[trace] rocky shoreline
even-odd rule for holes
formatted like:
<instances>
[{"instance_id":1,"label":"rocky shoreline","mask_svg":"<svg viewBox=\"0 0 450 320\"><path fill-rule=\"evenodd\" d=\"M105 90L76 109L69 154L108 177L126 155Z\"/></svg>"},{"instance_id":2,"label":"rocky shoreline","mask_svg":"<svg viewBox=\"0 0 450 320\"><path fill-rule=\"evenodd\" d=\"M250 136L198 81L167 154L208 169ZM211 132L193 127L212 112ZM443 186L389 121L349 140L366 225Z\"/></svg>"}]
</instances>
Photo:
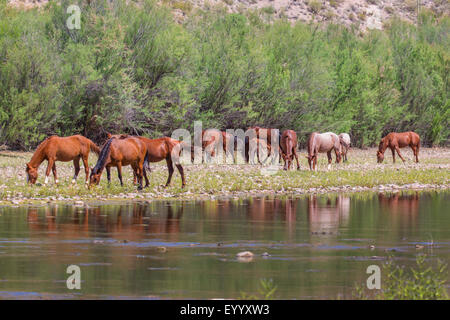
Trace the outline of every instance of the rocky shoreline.
<instances>
[{"instance_id":1,"label":"rocky shoreline","mask_svg":"<svg viewBox=\"0 0 450 320\"><path fill-rule=\"evenodd\" d=\"M95 202L105 203L103 202L138 201L149 202L161 200L172 201L178 200L185 201L194 201L217 200L234 198L235 199L242 199L251 197L274 196L299 196L313 194L346 193L355 193L370 192L383 193L413 191L446 191L450 189L450 184L425 184L414 183L402 185L390 184L380 185L372 187L343 185L345 186L312 188L306 189L296 188L278 191L272 190L256 190L229 192L219 192L212 194L195 194L188 191L184 193L156 192L133 192L107 196L95 195L88 195L83 197L77 196L72 197L54 196L30 198L20 198L16 197L0 200L0 206L17 207L23 205L50 204L57 203L79 206L84 206L88 203Z\"/></svg>"}]
</instances>

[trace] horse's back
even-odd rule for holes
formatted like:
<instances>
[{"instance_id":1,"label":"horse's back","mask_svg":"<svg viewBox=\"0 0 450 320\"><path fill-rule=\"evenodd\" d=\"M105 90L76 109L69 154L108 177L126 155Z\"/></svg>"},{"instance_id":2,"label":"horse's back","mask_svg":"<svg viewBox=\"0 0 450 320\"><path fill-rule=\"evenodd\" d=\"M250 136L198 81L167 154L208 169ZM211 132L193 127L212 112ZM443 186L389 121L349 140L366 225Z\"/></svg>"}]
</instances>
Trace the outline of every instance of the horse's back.
<instances>
[{"instance_id":1,"label":"horse's back","mask_svg":"<svg viewBox=\"0 0 450 320\"><path fill-rule=\"evenodd\" d=\"M327 152L331 150L333 148L339 148L340 144L339 142L339 138L335 133L331 132L324 132L326 133L321 133L316 135L317 142L316 142L318 146L318 152Z\"/></svg>"}]
</instances>

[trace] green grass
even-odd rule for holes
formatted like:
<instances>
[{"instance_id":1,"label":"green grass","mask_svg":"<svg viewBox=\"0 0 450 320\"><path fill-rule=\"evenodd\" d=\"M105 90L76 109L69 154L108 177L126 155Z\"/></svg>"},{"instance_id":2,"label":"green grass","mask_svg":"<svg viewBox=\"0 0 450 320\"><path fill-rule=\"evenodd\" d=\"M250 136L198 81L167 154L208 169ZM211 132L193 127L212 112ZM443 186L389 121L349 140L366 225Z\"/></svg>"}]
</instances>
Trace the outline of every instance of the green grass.
<instances>
[{"instance_id":1,"label":"green grass","mask_svg":"<svg viewBox=\"0 0 450 320\"><path fill-rule=\"evenodd\" d=\"M115 168L112 169L112 182L109 186L104 172L100 184L88 190L84 185L85 173L82 167L76 185L70 184L73 174L73 162L65 163L57 162L59 185L55 185L52 173L47 186L43 185L46 161L39 168L38 184L33 186L26 185L25 165L31 157L32 153L8 152L0 152L0 202L10 204L12 200L27 201L45 201L85 199L134 198L156 199L160 198L197 199L215 196L245 196L255 194L298 194L310 192L362 191L368 188L375 188L381 185L395 185L399 186L412 184L441 186L448 187L450 179L450 149L421 149L420 164L412 163L412 153L405 149L403 153L408 160L405 164L399 162L392 164L391 155L387 154L383 164L376 164L375 149L364 150L352 149L349 153L349 161L344 164L333 164L330 172L326 168L327 164L326 155L319 155L319 169L316 173L309 170L304 151L299 154L301 170L283 171L281 167L272 175L264 175L260 165L230 164L214 164L184 165L185 170L187 186L182 190L180 175L176 169L171 184L167 189L162 187L167 179L167 169L164 162L151 164L152 171L149 175L150 186L140 193L132 182L133 177L131 167L123 168L124 186L120 186ZM94 166L97 158L91 154L90 166Z\"/></svg>"},{"instance_id":2,"label":"green grass","mask_svg":"<svg viewBox=\"0 0 450 320\"><path fill-rule=\"evenodd\" d=\"M416 255L415 267L407 268L395 262L391 257L383 269L382 274L386 274L380 290L365 290L363 286L356 286L354 293L355 298L360 299L404 300L448 300L449 298L446 287L448 275L447 264L442 261L438 260L433 264L431 260L427 260L427 255Z\"/></svg>"}]
</instances>

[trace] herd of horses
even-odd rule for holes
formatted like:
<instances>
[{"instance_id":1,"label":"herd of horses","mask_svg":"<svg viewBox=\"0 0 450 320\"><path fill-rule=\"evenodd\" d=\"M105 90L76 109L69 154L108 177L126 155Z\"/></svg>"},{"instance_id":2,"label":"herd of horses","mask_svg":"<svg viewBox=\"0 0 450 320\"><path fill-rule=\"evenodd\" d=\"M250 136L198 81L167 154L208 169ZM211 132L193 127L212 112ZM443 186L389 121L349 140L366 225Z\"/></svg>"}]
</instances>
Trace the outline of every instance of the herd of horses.
<instances>
[{"instance_id":1,"label":"herd of horses","mask_svg":"<svg viewBox=\"0 0 450 320\"><path fill-rule=\"evenodd\" d=\"M26 171L27 181L31 184L35 184L38 176L38 168L43 161L48 160L45 182L47 185L51 169L56 183L58 183L55 161L69 162L73 160L75 172L71 183L75 183L80 170L80 160L83 161L86 177L85 184L90 186L99 184L102 173L106 168L108 183L111 181L111 167L116 167L121 185L123 185L122 174L122 167L130 165L133 169L134 181L140 191L143 187L144 178L146 188L149 184L146 171L152 172L148 163L166 160L169 175L165 187L170 184L174 170L174 164L181 175L182 187L186 185L184 171L179 159L184 146L191 150L191 159L194 161L195 147L188 145L184 142L167 137L153 139L125 134L112 135L108 133L108 138L101 148L88 138L80 135L65 137L51 136L46 139L38 146L31 159L26 165ZM230 154L234 156L238 143L243 144L243 155L247 163L253 162L256 153L259 164L261 151L266 151L269 157L277 146L284 162L284 170L289 170L295 158L298 171L300 167L297 151L298 142L296 133L292 130L285 130L281 133L276 129L269 129L257 127L251 127L252 136L247 135L239 142L238 136L223 131L213 130L203 130L201 137L201 151L205 156L214 157L217 149L221 143L226 156ZM317 158L319 153L327 153L329 170L332 162L332 151L336 156L336 164L347 160L347 153L351 144L350 136L346 133L337 134L330 132L322 133L312 132L307 142L307 157L310 170L317 170ZM418 157L420 142L420 136L413 132L407 132L399 133L393 132L381 139L377 153L377 162L381 163L384 159L384 153L387 148L391 148L394 164L396 151L404 163L405 160L398 149L410 146L413 151L415 161L419 162ZM89 174L88 158L91 151L98 155L98 161Z\"/></svg>"}]
</instances>

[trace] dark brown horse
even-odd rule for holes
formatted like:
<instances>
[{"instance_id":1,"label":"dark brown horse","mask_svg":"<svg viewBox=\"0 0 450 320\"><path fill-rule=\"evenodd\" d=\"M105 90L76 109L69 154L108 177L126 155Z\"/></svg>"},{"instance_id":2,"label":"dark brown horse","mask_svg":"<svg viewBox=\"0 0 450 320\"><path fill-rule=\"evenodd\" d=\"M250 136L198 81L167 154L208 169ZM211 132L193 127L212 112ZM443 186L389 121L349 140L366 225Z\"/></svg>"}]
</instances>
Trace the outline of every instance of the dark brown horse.
<instances>
[{"instance_id":1,"label":"dark brown horse","mask_svg":"<svg viewBox=\"0 0 450 320\"><path fill-rule=\"evenodd\" d=\"M108 182L110 183L111 179L110 170L111 167L117 167L118 175L121 184L123 187L122 174L122 166L131 165L134 172L138 179L139 184L138 189L142 190L142 184L144 168L144 161L146 166L148 166L147 159L147 149L146 144L139 139L131 136L120 139L113 137L107 140L100 153L98 161L94 168L91 171L89 186L96 185L100 182L100 178L104 168L106 168Z\"/></svg>"},{"instance_id":2,"label":"dark brown horse","mask_svg":"<svg viewBox=\"0 0 450 320\"><path fill-rule=\"evenodd\" d=\"M377 154L377 162L382 163L384 159L384 153L387 148L390 148L392 152L393 162L395 164L395 150L404 163L406 161L402 156L399 149L405 147L409 146L413 151L415 158L415 160L418 164L419 160L418 157L420 145L420 138L418 134L413 131L400 133L392 132L380 140L379 147Z\"/></svg>"},{"instance_id":3,"label":"dark brown horse","mask_svg":"<svg viewBox=\"0 0 450 320\"><path fill-rule=\"evenodd\" d=\"M179 159L182 149L182 142L178 140L173 139L169 137L164 137L156 139L150 139L145 137L139 136L134 136L144 142L147 148L147 154L148 152L147 161L150 162L159 162L163 160L166 160L169 175L165 187L166 187L170 184L174 170L173 168L174 162L181 176L182 182L182 189L185 185L185 179L184 170L179 161ZM112 135L108 134L108 138L115 137L121 139L123 139L130 137L126 134ZM146 170L147 168L150 172L150 167L145 167L143 173L146 183L145 187L149 186L149 181L147 177ZM134 181L136 184L137 177L138 176L134 175Z\"/></svg>"},{"instance_id":4,"label":"dark brown horse","mask_svg":"<svg viewBox=\"0 0 450 320\"><path fill-rule=\"evenodd\" d=\"M336 157L336 163L340 163L341 159L341 147L339 137L335 134L331 132L322 133L314 132L310 135L307 146L308 152L307 158L311 170L317 170L317 157L318 153L326 152L328 159L328 169L330 169L332 160L331 152L334 150Z\"/></svg>"},{"instance_id":5,"label":"dark brown horse","mask_svg":"<svg viewBox=\"0 0 450 320\"><path fill-rule=\"evenodd\" d=\"M82 159L84 165L86 176L86 184L88 183L89 169L88 162L89 152L92 151L98 155L100 151L97 145L87 138L80 135L76 135L67 137L60 137L55 135L46 139L38 146L29 163L26 164L27 181L32 184L35 184L38 176L38 169L40 165L45 159L49 162L46 171L45 185L46 183L47 185L50 172L52 169L56 185L58 181L55 162L60 161L64 162L73 161L75 169L75 173L72 182L75 183L80 169L79 161Z\"/></svg>"},{"instance_id":6,"label":"dark brown horse","mask_svg":"<svg viewBox=\"0 0 450 320\"><path fill-rule=\"evenodd\" d=\"M296 150L297 146L297 136L294 130L284 130L280 138L280 147L281 155L284 161L284 170L289 170L293 161L294 155L297 163L297 170L300 170L300 167L298 157Z\"/></svg>"}]
</instances>

